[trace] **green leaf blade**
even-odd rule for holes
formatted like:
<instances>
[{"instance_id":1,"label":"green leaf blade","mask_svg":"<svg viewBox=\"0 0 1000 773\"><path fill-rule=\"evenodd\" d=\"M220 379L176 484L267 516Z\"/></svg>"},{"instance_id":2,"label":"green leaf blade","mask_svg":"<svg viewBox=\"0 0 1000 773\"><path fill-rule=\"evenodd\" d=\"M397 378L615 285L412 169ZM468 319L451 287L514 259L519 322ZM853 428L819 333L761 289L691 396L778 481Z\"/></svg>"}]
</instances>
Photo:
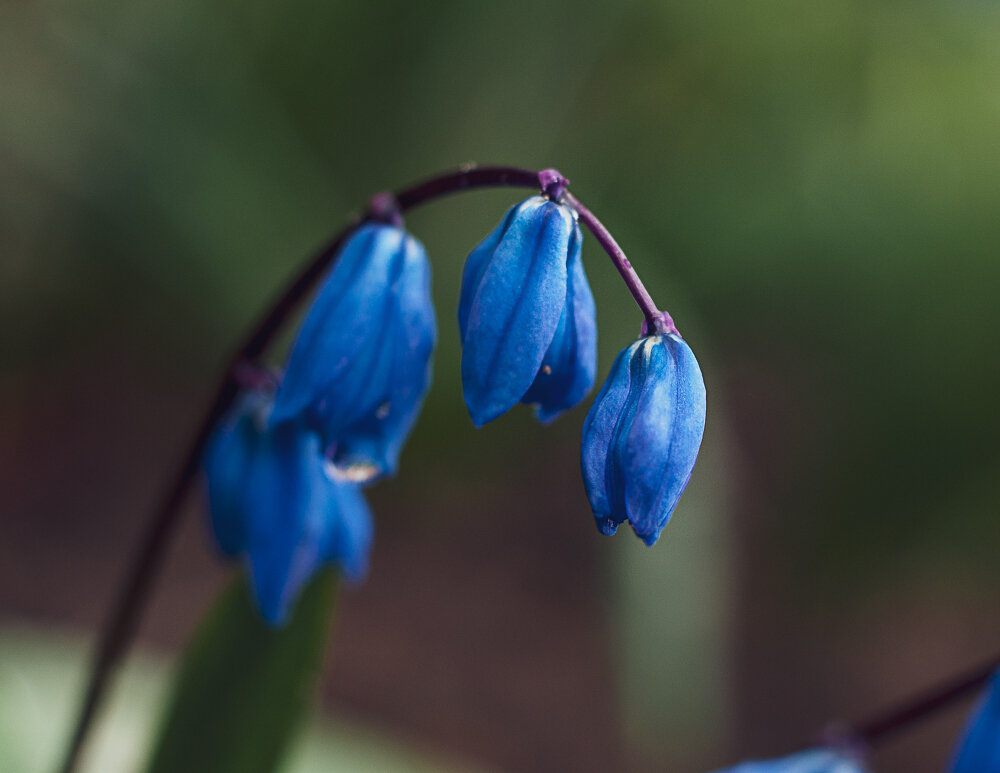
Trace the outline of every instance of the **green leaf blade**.
<instances>
[{"instance_id":1,"label":"green leaf blade","mask_svg":"<svg viewBox=\"0 0 1000 773\"><path fill-rule=\"evenodd\" d=\"M224 592L199 627L185 651L147 773L271 773L279 766L311 699L319 675L335 605L337 578L335 570L327 569L318 573L304 590L288 623L283 628L272 628L263 622L254 606L243 575Z\"/></svg>"}]
</instances>

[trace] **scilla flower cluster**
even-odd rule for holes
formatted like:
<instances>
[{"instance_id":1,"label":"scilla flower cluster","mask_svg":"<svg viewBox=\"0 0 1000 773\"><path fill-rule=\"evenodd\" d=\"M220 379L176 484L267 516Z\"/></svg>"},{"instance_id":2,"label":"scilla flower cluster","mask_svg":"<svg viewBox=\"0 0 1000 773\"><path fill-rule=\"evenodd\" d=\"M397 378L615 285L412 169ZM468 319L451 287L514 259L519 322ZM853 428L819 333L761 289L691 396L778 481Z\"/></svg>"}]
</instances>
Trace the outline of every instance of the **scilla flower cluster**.
<instances>
[{"instance_id":1,"label":"scilla flower cluster","mask_svg":"<svg viewBox=\"0 0 1000 773\"><path fill-rule=\"evenodd\" d=\"M238 350L166 497L151 522L131 574L102 634L89 683L62 770L72 773L114 666L121 660L181 512L180 505L201 463L206 474L212 531L220 553L244 563L257 610L267 623L279 627L290 617L301 590L320 566L334 563L347 579L360 580L366 574L374 529L363 489L395 473L429 387L437 324L430 289L430 267L424 247L404 229L402 212L442 196L489 185L534 188L538 193L513 207L466 259L458 305L464 398L474 425L481 427L522 403L532 406L539 422L548 423L583 401L593 388L598 367L595 305L582 261L583 226L608 255L645 317L639 336L619 353L582 426L581 475L599 532L610 536L625 522L648 546L657 542L692 474L705 426L706 392L698 362L669 315L654 304L628 259L602 223L567 189L568 182L554 170L468 166L373 199L368 212L314 257L262 318ZM725 773L873 773L866 755L881 739L988 682L1000 662L999 658L875 720L825 734L820 746L777 759L743 763ZM1000 773L1000 672L972 714L945 773ZM288 317L318 280L320 285L281 374L259 362ZM215 656L211 647L194 647L192 675ZM195 729L201 740L202 724L185 720L165 727ZM211 706L244 699L242 687ZM177 701L178 717L188 710L185 700Z\"/></svg>"},{"instance_id":2,"label":"scilla flower cluster","mask_svg":"<svg viewBox=\"0 0 1000 773\"><path fill-rule=\"evenodd\" d=\"M399 212L383 212L380 223L371 218L347 239L321 287L295 341L279 387L249 390L216 430L205 455L213 533L223 554L244 557L260 612L271 624L283 623L304 583L323 562L336 562L350 579L365 574L373 524L361 489L396 471L402 448L415 423L430 382L436 327L427 255L422 245L404 230ZM593 388L597 371L597 338L595 304L582 261L581 215L599 238L617 248L599 222L566 192L566 181L554 171L539 173L540 193L511 208L494 231L471 252L465 264L458 307L464 398L474 424L481 427L521 403L533 406L537 419L546 424L582 401ZM701 441L705 419L705 389L698 363L666 313L655 310L623 254L617 264L647 315L642 336L619 355L584 424L581 456L584 482L599 530L610 535L625 521L650 546L658 539L689 479Z\"/></svg>"}]
</instances>

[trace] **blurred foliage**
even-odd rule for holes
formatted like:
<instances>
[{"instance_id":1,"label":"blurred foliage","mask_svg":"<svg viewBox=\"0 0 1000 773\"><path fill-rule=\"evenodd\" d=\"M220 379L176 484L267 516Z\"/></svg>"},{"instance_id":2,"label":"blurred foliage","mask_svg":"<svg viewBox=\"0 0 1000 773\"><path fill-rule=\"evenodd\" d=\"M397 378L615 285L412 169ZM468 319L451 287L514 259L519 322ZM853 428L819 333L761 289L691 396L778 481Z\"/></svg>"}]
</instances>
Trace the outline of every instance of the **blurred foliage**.
<instances>
[{"instance_id":1,"label":"blurred foliage","mask_svg":"<svg viewBox=\"0 0 1000 773\"><path fill-rule=\"evenodd\" d=\"M652 550L625 532L610 547L615 559L607 580L614 593L612 650L620 654L615 663L622 703L622 725L636 770L662 770L666 760L670 770L704 770L707 765L724 762L733 739L731 709L736 670L728 655L738 632L733 622L738 583L735 570L719 557L735 555L732 525L721 516L733 492L725 476L726 462L719 451L728 445L718 411L699 459L699 472L684 495L684 506L668 526L669 533Z\"/></svg>"},{"instance_id":2,"label":"blurred foliage","mask_svg":"<svg viewBox=\"0 0 1000 773\"><path fill-rule=\"evenodd\" d=\"M74 702L66 700L67 688L82 689L83 665L88 654L81 642L25 629L5 627L0 630L0 770L22 773L44 773L54 768L75 709ZM423 773L471 769L468 765L456 766L450 761L427 756L400 744L379 730L339 716L335 729L325 722L312 722L280 769L281 773L384 771L394 773ZM118 696L84 758L83 773L123 773L137 770L148 751L144 746L155 724L156 714L167 691L166 668L162 659L145 652L131 657L124 671Z\"/></svg>"},{"instance_id":3,"label":"blurred foliage","mask_svg":"<svg viewBox=\"0 0 1000 773\"><path fill-rule=\"evenodd\" d=\"M237 577L220 597L196 631L181 661L151 756L147 773L169 773L176 771L219 773L271 773L284 759L316 689L335 605L338 577L332 568L318 573L303 590L286 625L274 629L261 619L244 574Z\"/></svg>"}]
</instances>

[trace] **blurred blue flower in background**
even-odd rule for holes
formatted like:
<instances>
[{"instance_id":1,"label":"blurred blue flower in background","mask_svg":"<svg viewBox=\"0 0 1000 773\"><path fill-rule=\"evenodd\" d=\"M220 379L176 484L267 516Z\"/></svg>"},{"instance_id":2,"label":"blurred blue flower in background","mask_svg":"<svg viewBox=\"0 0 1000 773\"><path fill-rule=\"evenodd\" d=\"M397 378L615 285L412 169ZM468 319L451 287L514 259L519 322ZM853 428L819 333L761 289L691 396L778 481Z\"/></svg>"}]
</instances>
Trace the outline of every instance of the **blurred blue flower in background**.
<instances>
[{"instance_id":1,"label":"blurred blue flower in background","mask_svg":"<svg viewBox=\"0 0 1000 773\"><path fill-rule=\"evenodd\" d=\"M973 712L965 731L961 742L957 749L950 769L951 773L1000 773L1000 671L997 671L992 678L985 694Z\"/></svg>"},{"instance_id":2,"label":"blurred blue flower in background","mask_svg":"<svg viewBox=\"0 0 1000 773\"><path fill-rule=\"evenodd\" d=\"M706 393L701 371L692 351L677 333L643 336L619 354L604 385L589 412L583 425L581 464L585 485L599 530L606 535L614 534L620 524L628 520L636 534L649 545L655 543L670 517L692 473L704 431L706 410Z\"/></svg>"},{"instance_id":3,"label":"blurred blue flower in background","mask_svg":"<svg viewBox=\"0 0 1000 773\"><path fill-rule=\"evenodd\" d=\"M260 393L249 393L241 396L238 403L216 427L206 449L203 461L207 479L210 523L215 542L221 553L229 557L238 556L245 548L247 540L247 524L244 501L246 477L264 425L269 401Z\"/></svg>"},{"instance_id":4,"label":"blurred blue flower in background","mask_svg":"<svg viewBox=\"0 0 1000 773\"><path fill-rule=\"evenodd\" d=\"M827 749L815 749L774 760L747 762L722 770L715 773L865 773L865 769L856 761L839 752Z\"/></svg>"},{"instance_id":5,"label":"blurred blue flower in background","mask_svg":"<svg viewBox=\"0 0 1000 773\"><path fill-rule=\"evenodd\" d=\"M373 531L372 517L358 486L336 481L329 473L329 462L323 457L320 437L299 421L282 422L268 429L266 397L258 395L245 396L236 410L217 427L203 458L207 477L212 528L221 551L230 556L243 555L247 563L254 597L263 618L274 626L284 623L300 590L322 563L336 562L349 579L360 580L366 572Z\"/></svg>"},{"instance_id":6,"label":"blurred blue flower in background","mask_svg":"<svg viewBox=\"0 0 1000 773\"><path fill-rule=\"evenodd\" d=\"M520 402L537 405L537 417L545 423L581 401L593 386L596 370L596 327L594 301L581 261L582 234L572 209L537 195L512 208L499 226L469 256L464 269L458 315L463 346L462 377L465 399L473 422L480 427L498 417Z\"/></svg>"},{"instance_id":7,"label":"blurred blue flower in background","mask_svg":"<svg viewBox=\"0 0 1000 773\"><path fill-rule=\"evenodd\" d=\"M365 482L396 472L401 449L414 424L431 380L431 359L436 339L436 323L430 292L430 267L423 245L398 226L372 223L362 227L348 239L307 315L293 347L284 381L278 392L270 421L272 426L302 418L319 433L336 477L350 482Z\"/></svg>"}]
</instances>

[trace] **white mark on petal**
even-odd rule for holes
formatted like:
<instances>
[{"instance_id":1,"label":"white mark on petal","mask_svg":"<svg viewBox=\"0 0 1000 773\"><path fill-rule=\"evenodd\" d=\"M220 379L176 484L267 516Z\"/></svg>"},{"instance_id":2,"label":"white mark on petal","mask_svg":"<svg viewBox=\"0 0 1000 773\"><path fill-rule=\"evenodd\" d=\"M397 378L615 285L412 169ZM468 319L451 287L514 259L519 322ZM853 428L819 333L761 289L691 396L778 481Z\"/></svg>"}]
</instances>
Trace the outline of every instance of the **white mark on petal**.
<instances>
[{"instance_id":1,"label":"white mark on petal","mask_svg":"<svg viewBox=\"0 0 1000 773\"><path fill-rule=\"evenodd\" d=\"M327 459L325 466L325 470L328 476L338 483L365 483L376 477L380 471L379 467L369 462L357 462L346 465L338 465Z\"/></svg>"}]
</instances>

